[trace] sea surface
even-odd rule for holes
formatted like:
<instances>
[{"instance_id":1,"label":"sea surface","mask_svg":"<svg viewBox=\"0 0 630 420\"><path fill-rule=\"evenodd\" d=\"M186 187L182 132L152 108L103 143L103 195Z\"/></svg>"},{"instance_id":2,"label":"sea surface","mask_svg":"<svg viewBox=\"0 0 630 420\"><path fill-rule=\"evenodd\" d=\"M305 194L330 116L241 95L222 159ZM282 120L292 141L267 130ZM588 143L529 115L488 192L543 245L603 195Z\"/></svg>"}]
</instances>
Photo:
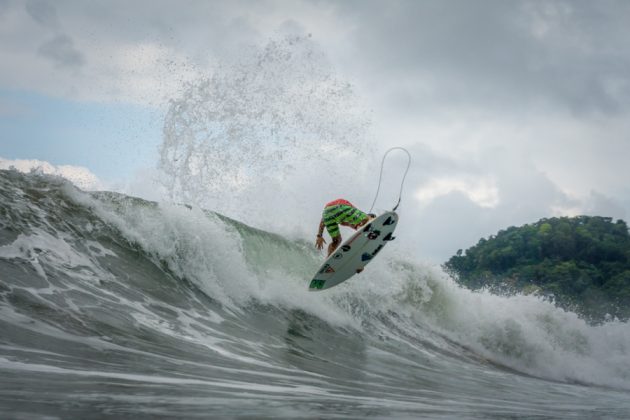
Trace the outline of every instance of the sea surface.
<instances>
[{"instance_id":1,"label":"sea surface","mask_svg":"<svg viewBox=\"0 0 630 420\"><path fill-rule=\"evenodd\" d=\"M484 419L630 419L630 324L614 320L595 326L534 296L501 297L460 288L438 268L422 264L419 256L400 257L394 242L360 275L329 291L307 292L307 284L324 257L309 243L258 230L227 217L192 206L151 202L110 192L87 193L56 177L0 170L0 419L126 418L141 419L171 418Z\"/></svg>"}]
</instances>

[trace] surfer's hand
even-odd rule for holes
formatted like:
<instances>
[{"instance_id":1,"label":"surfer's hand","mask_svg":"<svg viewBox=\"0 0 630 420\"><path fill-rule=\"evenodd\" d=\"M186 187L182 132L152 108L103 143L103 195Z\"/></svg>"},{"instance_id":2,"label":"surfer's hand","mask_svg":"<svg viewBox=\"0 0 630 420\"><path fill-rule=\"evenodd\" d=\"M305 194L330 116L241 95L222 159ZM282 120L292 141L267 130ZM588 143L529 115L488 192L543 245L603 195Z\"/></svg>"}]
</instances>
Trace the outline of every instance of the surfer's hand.
<instances>
[{"instance_id":1,"label":"surfer's hand","mask_svg":"<svg viewBox=\"0 0 630 420\"><path fill-rule=\"evenodd\" d=\"M318 250L322 250L324 245L326 242L323 237L319 236L316 240L316 247Z\"/></svg>"}]
</instances>

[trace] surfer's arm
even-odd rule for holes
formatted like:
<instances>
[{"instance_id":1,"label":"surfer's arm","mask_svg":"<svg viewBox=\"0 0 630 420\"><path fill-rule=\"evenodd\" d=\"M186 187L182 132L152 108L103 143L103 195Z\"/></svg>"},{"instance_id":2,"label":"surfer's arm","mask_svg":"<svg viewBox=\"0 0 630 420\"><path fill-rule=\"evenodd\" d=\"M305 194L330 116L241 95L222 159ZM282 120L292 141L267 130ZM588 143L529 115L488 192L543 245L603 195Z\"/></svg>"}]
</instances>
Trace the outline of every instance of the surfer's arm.
<instances>
[{"instance_id":1,"label":"surfer's arm","mask_svg":"<svg viewBox=\"0 0 630 420\"><path fill-rule=\"evenodd\" d=\"M316 248L319 250L323 249L323 244L326 242L323 237L324 226L324 222L323 219L321 219L318 231L316 242Z\"/></svg>"},{"instance_id":2,"label":"surfer's arm","mask_svg":"<svg viewBox=\"0 0 630 420\"><path fill-rule=\"evenodd\" d=\"M322 237L325 225L324 226L324 222L323 218L322 218L319 225L317 237Z\"/></svg>"}]
</instances>

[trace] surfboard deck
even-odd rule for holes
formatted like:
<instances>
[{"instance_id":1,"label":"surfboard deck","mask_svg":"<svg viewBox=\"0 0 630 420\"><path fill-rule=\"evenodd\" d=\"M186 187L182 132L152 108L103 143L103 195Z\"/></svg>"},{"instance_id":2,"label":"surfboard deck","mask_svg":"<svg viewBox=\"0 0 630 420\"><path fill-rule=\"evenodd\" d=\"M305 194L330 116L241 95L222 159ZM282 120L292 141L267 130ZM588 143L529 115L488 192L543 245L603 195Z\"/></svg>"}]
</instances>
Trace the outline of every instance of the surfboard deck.
<instances>
[{"instance_id":1,"label":"surfboard deck","mask_svg":"<svg viewBox=\"0 0 630 420\"><path fill-rule=\"evenodd\" d=\"M347 280L360 271L377 255L388 242L394 239L393 233L397 225L398 215L391 210L377 217L361 228L335 250L326 260L318 270L308 287L308 291L321 291L335 286Z\"/></svg>"}]
</instances>

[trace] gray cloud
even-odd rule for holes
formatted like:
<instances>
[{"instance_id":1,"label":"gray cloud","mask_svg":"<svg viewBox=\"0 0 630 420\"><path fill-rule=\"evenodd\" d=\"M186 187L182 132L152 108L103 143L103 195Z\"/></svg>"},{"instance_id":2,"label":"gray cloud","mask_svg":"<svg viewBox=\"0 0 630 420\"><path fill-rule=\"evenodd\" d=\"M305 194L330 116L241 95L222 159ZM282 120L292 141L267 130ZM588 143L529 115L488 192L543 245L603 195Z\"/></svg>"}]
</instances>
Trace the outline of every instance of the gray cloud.
<instances>
[{"instance_id":1,"label":"gray cloud","mask_svg":"<svg viewBox=\"0 0 630 420\"><path fill-rule=\"evenodd\" d=\"M34 20L40 24L45 26L56 27L58 23L57 13L55 8L52 3L46 0L28 0L26 3L25 8L27 12Z\"/></svg>"},{"instance_id":2,"label":"gray cloud","mask_svg":"<svg viewBox=\"0 0 630 420\"><path fill-rule=\"evenodd\" d=\"M435 105L436 100L451 105L460 103L497 108L508 104L515 109L543 101L548 101L577 113L599 112L614 113L630 108L630 74L627 70L630 63L630 52L626 46L630 35L630 3L619 1L588 1L510 2L490 0L482 1L434 1L340 3L340 11L352 24L358 53L358 66L370 70L372 77L377 78L387 72L393 94L405 92L412 80L421 81L423 86L430 85L429 91L416 91L417 107L425 101Z\"/></svg>"},{"instance_id":3,"label":"gray cloud","mask_svg":"<svg viewBox=\"0 0 630 420\"><path fill-rule=\"evenodd\" d=\"M6 13L7 10L9 10L10 4L9 5L9 0L0 0L0 16L5 13Z\"/></svg>"},{"instance_id":4,"label":"gray cloud","mask_svg":"<svg viewBox=\"0 0 630 420\"><path fill-rule=\"evenodd\" d=\"M477 205L460 192L452 192L433 201L427 208L422 210L417 209L413 212L419 215L415 219L411 236L407 240L416 244L415 249L424 259L437 263L443 263L459 249L465 249L473 245L481 238L495 232L496 227L489 224L491 213L492 212Z\"/></svg>"},{"instance_id":5,"label":"gray cloud","mask_svg":"<svg viewBox=\"0 0 630 420\"><path fill-rule=\"evenodd\" d=\"M596 191L592 191L586 202L586 213L589 214L610 217L617 219L627 220L627 213L622 203L615 199L607 196Z\"/></svg>"},{"instance_id":6,"label":"gray cloud","mask_svg":"<svg viewBox=\"0 0 630 420\"><path fill-rule=\"evenodd\" d=\"M421 143L408 148L414 157L403 202L402 216L407 217L412 216L414 220L408 229L409 235L408 240L423 257L433 262L443 262L460 248L464 249L473 245L482 237L486 237L510 226L518 226L558 214L557 208L594 208L594 205L570 197L542 172L527 158L511 148L481 147L479 151L483 159L467 159L462 155L437 153ZM447 192L428 201L414 199L414 188L434 179L457 179L474 183L476 179L493 179L499 201L495 205L485 206L473 201L466 190L459 189ZM396 179L388 183L384 190L397 193ZM608 201L597 200L598 211L612 204ZM401 172L402 159L398 157L394 164Z\"/></svg>"},{"instance_id":7,"label":"gray cloud","mask_svg":"<svg viewBox=\"0 0 630 420\"><path fill-rule=\"evenodd\" d=\"M544 217L552 217L554 205L570 203L570 199L543 175L529 173L520 173L520 177L504 179L499 183L500 204L495 207L483 207L474 202L461 191L454 191L434 199L426 207L418 206L411 209L415 217L412 229L413 237L409 240L416 243L416 248L423 257L434 262L443 262L460 249L465 249L475 244L480 238L495 234L500 230L512 226L518 226L534 222Z\"/></svg>"},{"instance_id":8,"label":"gray cloud","mask_svg":"<svg viewBox=\"0 0 630 420\"><path fill-rule=\"evenodd\" d=\"M82 54L75 47L72 39L65 35L58 35L49 41L41 45L38 50L39 54L52 61L56 65L60 67L79 67L84 64L85 60Z\"/></svg>"},{"instance_id":9,"label":"gray cloud","mask_svg":"<svg viewBox=\"0 0 630 420\"><path fill-rule=\"evenodd\" d=\"M387 2L366 0L355 1L249 2L200 2L181 7L170 1L149 1L94 3L71 1L55 3L44 0L28 0L26 10L31 18L42 25L55 26L63 16L63 33L77 40L89 26L91 36L105 42L154 42L174 47L205 66L217 52L238 51L243 44L263 41L284 21L294 21L313 34L315 40L325 40L332 51L341 44L350 46L343 58L346 71L363 78L363 82L377 94L381 93L393 109L410 112L450 109L455 106L527 112L543 104L581 114L597 113L616 114L630 110L630 52L626 46L630 35L630 3L622 0L576 1L554 0L545 2L485 0L473 1L454 0L448 1L436 0ZM326 26L317 25L326 17Z\"/></svg>"}]
</instances>

